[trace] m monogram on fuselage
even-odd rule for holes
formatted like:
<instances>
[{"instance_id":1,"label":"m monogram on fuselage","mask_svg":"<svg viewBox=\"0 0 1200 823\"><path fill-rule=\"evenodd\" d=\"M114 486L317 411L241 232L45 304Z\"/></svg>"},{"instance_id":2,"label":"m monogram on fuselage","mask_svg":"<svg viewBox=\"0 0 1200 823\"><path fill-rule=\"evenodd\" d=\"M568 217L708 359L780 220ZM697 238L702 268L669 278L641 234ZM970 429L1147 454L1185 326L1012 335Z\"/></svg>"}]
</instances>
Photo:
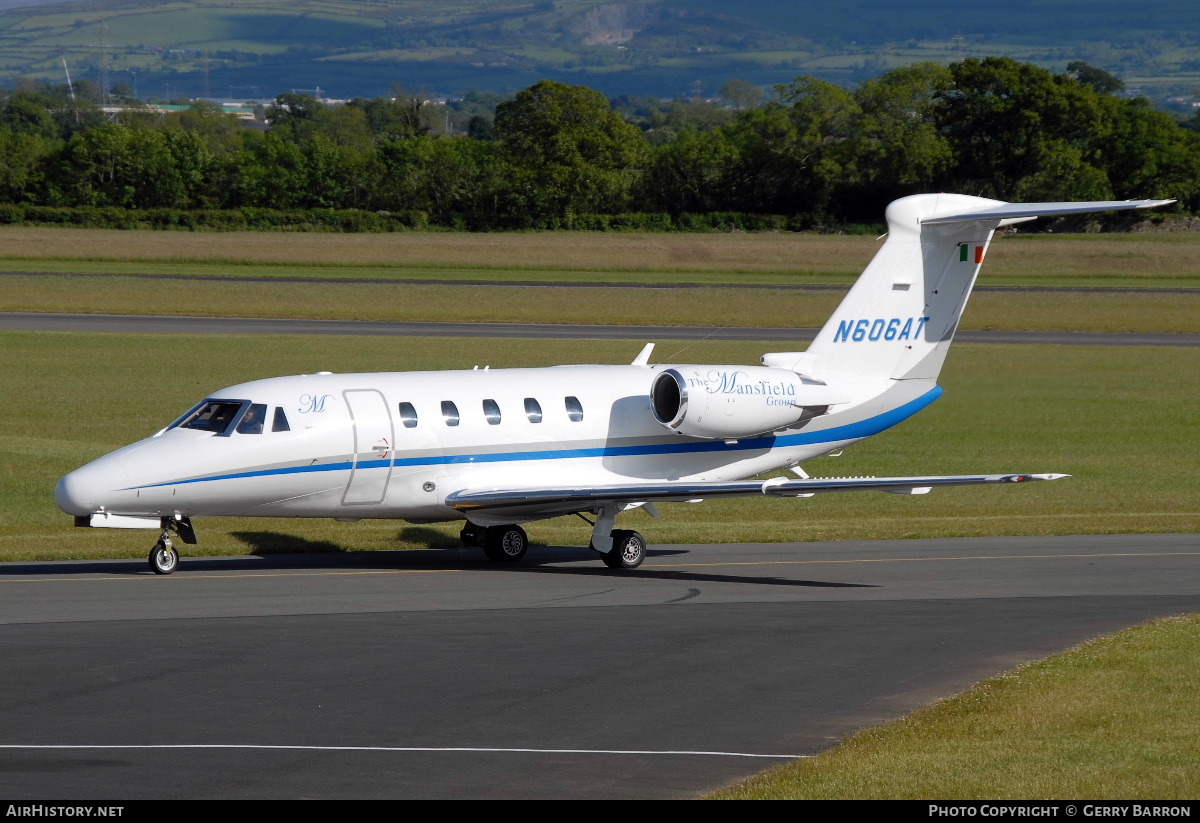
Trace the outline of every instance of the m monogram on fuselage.
<instances>
[{"instance_id":1,"label":"m monogram on fuselage","mask_svg":"<svg viewBox=\"0 0 1200 823\"><path fill-rule=\"evenodd\" d=\"M313 394L305 394L300 397L300 405L297 410L301 413L319 413L324 412L328 401L333 398L332 394L315 395Z\"/></svg>"}]
</instances>

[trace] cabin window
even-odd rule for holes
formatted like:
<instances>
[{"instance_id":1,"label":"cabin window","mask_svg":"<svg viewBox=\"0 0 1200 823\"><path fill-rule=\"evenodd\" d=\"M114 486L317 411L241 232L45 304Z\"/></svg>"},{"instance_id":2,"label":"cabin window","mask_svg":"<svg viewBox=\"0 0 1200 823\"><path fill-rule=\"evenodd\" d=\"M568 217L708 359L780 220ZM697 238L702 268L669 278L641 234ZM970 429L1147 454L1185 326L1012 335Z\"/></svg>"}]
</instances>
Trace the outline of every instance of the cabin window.
<instances>
[{"instance_id":1,"label":"cabin window","mask_svg":"<svg viewBox=\"0 0 1200 823\"><path fill-rule=\"evenodd\" d=\"M531 423L541 423L543 414L541 407L538 401L533 398L525 398L524 403L524 407L528 418Z\"/></svg>"},{"instance_id":2,"label":"cabin window","mask_svg":"<svg viewBox=\"0 0 1200 823\"><path fill-rule=\"evenodd\" d=\"M565 406L569 419L573 422L581 422L583 419L583 411L582 406L578 398L573 396L569 396L565 398Z\"/></svg>"},{"instance_id":3,"label":"cabin window","mask_svg":"<svg viewBox=\"0 0 1200 823\"><path fill-rule=\"evenodd\" d=\"M501 411L496 401L492 399L484 399L482 402L484 416L489 425L498 425L501 421Z\"/></svg>"},{"instance_id":4,"label":"cabin window","mask_svg":"<svg viewBox=\"0 0 1200 823\"><path fill-rule=\"evenodd\" d=\"M290 431L290 425L283 407L275 407L272 428L272 432L283 432Z\"/></svg>"},{"instance_id":5,"label":"cabin window","mask_svg":"<svg viewBox=\"0 0 1200 823\"><path fill-rule=\"evenodd\" d=\"M211 400L204 403L194 411L181 423L180 427L222 434L228 431L230 424L244 405L244 401L229 401Z\"/></svg>"},{"instance_id":6,"label":"cabin window","mask_svg":"<svg viewBox=\"0 0 1200 823\"><path fill-rule=\"evenodd\" d=\"M400 420L405 428L413 428L417 426L418 420L417 413L413 404L406 402L402 402L398 405Z\"/></svg>"},{"instance_id":7,"label":"cabin window","mask_svg":"<svg viewBox=\"0 0 1200 823\"><path fill-rule=\"evenodd\" d=\"M460 417L459 412L455 404L451 401L441 401L441 407L442 415L447 426L458 426L460 422Z\"/></svg>"}]
</instances>

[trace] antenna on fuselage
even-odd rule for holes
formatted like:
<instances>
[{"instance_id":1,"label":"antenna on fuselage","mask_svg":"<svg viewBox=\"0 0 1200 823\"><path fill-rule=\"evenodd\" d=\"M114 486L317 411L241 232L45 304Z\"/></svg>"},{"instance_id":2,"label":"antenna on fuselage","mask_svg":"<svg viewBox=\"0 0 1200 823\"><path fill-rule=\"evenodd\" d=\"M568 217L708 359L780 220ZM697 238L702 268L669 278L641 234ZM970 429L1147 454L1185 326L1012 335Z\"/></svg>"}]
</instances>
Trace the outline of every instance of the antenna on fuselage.
<instances>
[{"instance_id":1,"label":"antenna on fuselage","mask_svg":"<svg viewBox=\"0 0 1200 823\"><path fill-rule=\"evenodd\" d=\"M655 346L655 343L647 343L630 365L643 366L648 365L650 356Z\"/></svg>"}]
</instances>

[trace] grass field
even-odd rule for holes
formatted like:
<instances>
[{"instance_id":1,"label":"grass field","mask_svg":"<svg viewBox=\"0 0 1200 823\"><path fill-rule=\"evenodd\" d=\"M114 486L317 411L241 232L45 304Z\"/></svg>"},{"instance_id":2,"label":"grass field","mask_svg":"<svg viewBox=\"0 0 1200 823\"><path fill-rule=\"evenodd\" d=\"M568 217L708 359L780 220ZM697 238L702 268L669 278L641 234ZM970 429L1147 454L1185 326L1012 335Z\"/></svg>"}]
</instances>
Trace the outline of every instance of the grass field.
<instances>
[{"instance_id":1,"label":"grass field","mask_svg":"<svg viewBox=\"0 0 1200 823\"><path fill-rule=\"evenodd\" d=\"M1200 653L1200 614L1161 620L1089 642L1073 650L982 683L964 693L895 722L861 732L820 756L784 765L713 795L713 799L874 799L1185 800L1200 797L1200 740L1194 732L1200 724L1200 693L1193 666Z\"/></svg>"},{"instance_id":2,"label":"grass field","mask_svg":"<svg viewBox=\"0 0 1200 823\"><path fill-rule=\"evenodd\" d=\"M0 276L0 311L14 311L323 319L330 320L563 323L582 324L790 327L810 328L822 325L836 307L845 290L806 291L699 288L689 290L405 285L393 283L286 283L165 281L116 276L96 279ZM978 293L973 296L962 329L1119 332L1195 332L1200 314L1200 293Z\"/></svg>"},{"instance_id":3,"label":"grass field","mask_svg":"<svg viewBox=\"0 0 1200 823\"><path fill-rule=\"evenodd\" d=\"M1197 351L1190 349L955 345L941 381L946 396L915 418L846 451L846 455L807 463L810 473L831 475L1065 471L1072 479L1032 486L949 489L918 497L872 494L819 496L810 500L714 501L699 505L666 505L659 521L634 512L627 520L653 543L812 540L976 535L1194 531L1200 528L1200 483L1193 468L1200 441L1194 410ZM255 377L327 370L343 372L587 362L629 362L640 345L614 341L557 341L343 337L120 335L9 332L0 335L0 394L6 405L0 420L0 560L144 556L148 533L75 529L53 503L52 486L62 474L108 451L153 433L208 392ZM187 552L232 553L305 550L366 550L455 545L456 526L412 526L396 521L336 522L216 518L198 523L202 543ZM658 347L662 361L677 353L694 362L754 362L767 344L674 341ZM585 545L587 531L576 518L561 518L529 527L535 543Z\"/></svg>"},{"instance_id":4,"label":"grass field","mask_svg":"<svg viewBox=\"0 0 1200 823\"><path fill-rule=\"evenodd\" d=\"M545 233L490 235L433 232L379 235L142 232L9 228L0 231L0 271L90 272L107 276L88 278L6 275L0 278L0 311L140 313L331 319L785 327L819 327L879 245L875 238L781 234L655 235L651 234ZM1184 234L1048 237L1014 236L997 241L981 277L981 285L1079 287L1069 292L976 292L964 317L964 329L1195 332L1200 311L1200 237ZM554 288L551 283L696 283L687 290L646 289ZM765 292L757 289L703 288L705 284L799 284L831 286L830 290ZM227 280L232 276L379 280L365 283L250 283ZM211 284L146 278L157 273L213 278ZM455 280L488 280L497 286L452 285ZM514 281L547 283L545 287L503 286ZM417 279L444 281L446 286L405 283ZM1155 290L1169 287L1198 289L1187 294ZM1093 287L1151 290L1116 292Z\"/></svg>"},{"instance_id":5,"label":"grass field","mask_svg":"<svg viewBox=\"0 0 1200 823\"><path fill-rule=\"evenodd\" d=\"M815 470L835 474L1014 470L1072 472L1076 479L1037 490L945 490L920 502L873 494L837 500L728 502L673 507L672 517L653 523L652 542L1096 531L1185 531L1197 527L1196 485L1185 459L1198 451L1193 406L1197 360L1195 350L956 346L942 378L948 397L914 420ZM636 352L634 343L374 339L366 338L191 337L6 333L0 337L7 414L0 416L0 505L5 507L0 546L29 557L88 556L97 551L142 553L125 535L65 530L49 495L55 479L78 464L155 430L206 392L253 377L321 370L393 370L583 362L627 362ZM379 235L123 232L7 228L0 232L0 267L37 266L70 271L171 271L396 277L455 275L487 279L608 280L637 279L735 282L741 277L844 283L861 269L878 244L873 238L802 235L413 234ZM332 318L811 327L823 323L840 298L840 291L772 291L707 288L681 290L351 283L172 281L113 274L102 278L0 276L0 310ZM1075 291L975 293L963 328L1196 332L1200 293ZM1041 276L1056 282L1078 276L1129 286L1153 263L1156 282L1196 283L1200 240L1180 234L1119 237L1006 237L994 245L988 268L1010 266L992 282ZM453 529L408 529L393 523L294 525L275 544L376 548L448 542ZM754 362L779 344L675 343L661 345L656 356L664 360ZM249 527L234 523L205 541L205 551L238 552L258 547L230 536ZM534 529L535 539L566 544L583 541L571 521L553 521ZM913 465L931 441L940 443L928 466ZM1124 481L1131 466L1140 469L1137 485ZM88 407L121 408L90 418ZM172 392L183 374L189 391ZM1013 421L1014 404L1028 417Z\"/></svg>"},{"instance_id":6,"label":"grass field","mask_svg":"<svg viewBox=\"0 0 1200 823\"><path fill-rule=\"evenodd\" d=\"M484 234L449 232L407 232L383 234L122 231L4 226L0 231L0 271L98 271L103 273L274 274L282 276L472 279L562 281L817 284L850 285L881 244L875 237L786 233L631 233L543 232ZM981 277L981 285L1095 287L1200 288L1200 233L1181 232L1152 234L1012 235L994 241Z\"/></svg>"}]
</instances>

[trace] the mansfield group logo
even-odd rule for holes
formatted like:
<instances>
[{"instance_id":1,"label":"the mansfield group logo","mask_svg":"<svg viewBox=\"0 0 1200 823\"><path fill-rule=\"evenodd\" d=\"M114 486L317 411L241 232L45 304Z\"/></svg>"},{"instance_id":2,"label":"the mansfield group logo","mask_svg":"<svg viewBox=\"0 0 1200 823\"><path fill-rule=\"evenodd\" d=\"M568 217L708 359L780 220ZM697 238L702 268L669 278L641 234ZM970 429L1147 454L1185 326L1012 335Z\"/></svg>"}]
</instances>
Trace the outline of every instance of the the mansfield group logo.
<instances>
[{"instance_id":1,"label":"the mansfield group logo","mask_svg":"<svg viewBox=\"0 0 1200 823\"><path fill-rule=\"evenodd\" d=\"M705 377L692 377L687 379L689 388L702 388L709 394L728 394L774 396L793 396L797 393L795 385L785 381L753 380L742 370L710 370Z\"/></svg>"}]
</instances>

